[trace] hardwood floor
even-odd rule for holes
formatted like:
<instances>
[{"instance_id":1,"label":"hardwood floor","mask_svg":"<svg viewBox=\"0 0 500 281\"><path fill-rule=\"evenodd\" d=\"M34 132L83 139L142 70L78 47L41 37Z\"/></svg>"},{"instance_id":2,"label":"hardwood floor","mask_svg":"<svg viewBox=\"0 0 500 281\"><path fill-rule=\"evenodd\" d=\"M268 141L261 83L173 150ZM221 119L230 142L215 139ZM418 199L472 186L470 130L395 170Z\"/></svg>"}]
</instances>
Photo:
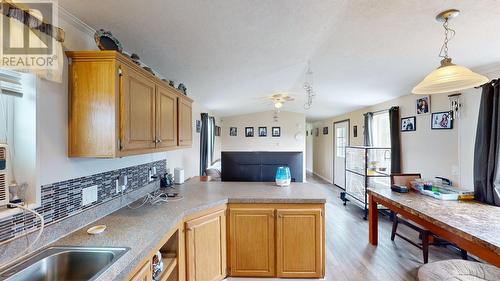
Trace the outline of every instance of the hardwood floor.
<instances>
[{"instance_id":1,"label":"hardwood floor","mask_svg":"<svg viewBox=\"0 0 500 281\"><path fill-rule=\"evenodd\" d=\"M423 264L422 257L422 251L396 236L395 242L390 241L391 223L387 217L379 215L379 244L377 248L368 244L368 222L363 219L363 210L351 203L344 207L339 197L342 190L330 184L315 176L308 175L307 181L317 188L324 188L328 190L330 195L326 208L326 275L324 280L378 280L382 281L395 280L416 280L417 269ZM430 246L429 262L448 259L460 259L459 253L447 248ZM417 233L403 226L399 226L398 231L418 241ZM277 280L261 278L257 279L227 278L231 281Z\"/></svg>"}]
</instances>

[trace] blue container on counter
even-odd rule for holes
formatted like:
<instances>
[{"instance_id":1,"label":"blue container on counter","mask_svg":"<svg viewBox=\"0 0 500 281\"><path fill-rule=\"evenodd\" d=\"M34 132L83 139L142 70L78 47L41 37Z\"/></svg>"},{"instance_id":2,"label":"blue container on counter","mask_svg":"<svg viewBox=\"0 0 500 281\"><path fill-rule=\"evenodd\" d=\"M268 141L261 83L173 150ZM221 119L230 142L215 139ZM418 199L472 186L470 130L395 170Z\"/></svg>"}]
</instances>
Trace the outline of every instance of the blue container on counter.
<instances>
[{"instance_id":1,"label":"blue container on counter","mask_svg":"<svg viewBox=\"0 0 500 281\"><path fill-rule=\"evenodd\" d=\"M276 185L281 187L285 186L289 186L291 181L291 177L290 168L287 166L281 166L277 168L276 172L276 176L275 181L276 179Z\"/></svg>"}]
</instances>

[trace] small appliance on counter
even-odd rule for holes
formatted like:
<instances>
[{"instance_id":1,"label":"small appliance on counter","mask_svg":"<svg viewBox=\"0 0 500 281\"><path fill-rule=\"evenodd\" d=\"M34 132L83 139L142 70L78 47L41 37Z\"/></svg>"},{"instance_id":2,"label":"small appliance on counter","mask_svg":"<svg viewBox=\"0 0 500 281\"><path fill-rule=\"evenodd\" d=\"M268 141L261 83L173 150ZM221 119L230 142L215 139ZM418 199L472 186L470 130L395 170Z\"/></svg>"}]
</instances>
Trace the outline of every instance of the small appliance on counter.
<instances>
[{"instance_id":1,"label":"small appliance on counter","mask_svg":"<svg viewBox=\"0 0 500 281\"><path fill-rule=\"evenodd\" d=\"M291 181L291 177L290 168L287 166L281 166L277 168L275 182L276 180L276 185L281 187L288 186L290 185Z\"/></svg>"},{"instance_id":2,"label":"small appliance on counter","mask_svg":"<svg viewBox=\"0 0 500 281\"><path fill-rule=\"evenodd\" d=\"M177 184L183 184L185 180L184 175L184 169L182 168L174 168L174 183Z\"/></svg>"},{"instance_id":3,"label":"small appliance on counter","mask_svg":"<svg viewBox=\"0 0 500 281\"><path fill-rule=\"evenodd\" d=\"M174 184L173 178L172 174L171 174L167 172L161 177L160 182L160 187L163 188L169 188L173 186Z\"/></svg>"}]
</instances>

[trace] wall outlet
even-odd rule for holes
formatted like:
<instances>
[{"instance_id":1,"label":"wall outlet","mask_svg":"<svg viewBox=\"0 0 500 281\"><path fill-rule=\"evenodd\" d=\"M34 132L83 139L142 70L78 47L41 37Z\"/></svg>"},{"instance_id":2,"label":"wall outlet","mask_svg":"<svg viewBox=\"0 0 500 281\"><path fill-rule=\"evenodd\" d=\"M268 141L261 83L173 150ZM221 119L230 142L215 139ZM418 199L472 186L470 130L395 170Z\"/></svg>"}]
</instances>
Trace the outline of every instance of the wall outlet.
<instances>
[{"instance_id":1,"label":"wall outlet","mask_svg":"<svg viewBox=\"0 0 500 281\"><path fill-rule=\"evenodd\" d=\"M97 201L98 199L98 186L96 185L82 189L82 205L85 206L93 203Z\"/></svg>"},{"instance_id":2,"label":"wall outlet","mask_svg":"<svg viewBox=\"0 0 500 281\"><path fill-rule=\"evenodd\" d=\"M115 183L116 193L120 193L127 189L128 185L128 176L126 175L122 175L118 177L119 178L115 180Z\"/></svg>"}]
</instances>

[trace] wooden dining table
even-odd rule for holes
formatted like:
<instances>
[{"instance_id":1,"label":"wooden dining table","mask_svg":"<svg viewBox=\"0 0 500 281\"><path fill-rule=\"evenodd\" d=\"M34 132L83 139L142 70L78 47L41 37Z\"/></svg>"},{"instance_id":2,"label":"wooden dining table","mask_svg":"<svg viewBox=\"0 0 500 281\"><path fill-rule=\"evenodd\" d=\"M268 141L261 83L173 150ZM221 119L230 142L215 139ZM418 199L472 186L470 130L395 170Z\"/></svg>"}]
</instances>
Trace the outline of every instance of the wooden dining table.
<instances>
[{"instance_id":1,"label":"wooden dining table","mask_svg":"<svg viewBox=\"0 0 500 281\"><path fill-rule=\"evenodd\" d=\"M369 244L376 246L378 242L378 205L382 205L407 219L412 221L427 229L436 235L456 245L471 254L500 268L500 207L493 206L474 201L444 201L412 191L408 193L393 192L390 188L368 188L369 206Z\"/></svg>"}]
</instances>

